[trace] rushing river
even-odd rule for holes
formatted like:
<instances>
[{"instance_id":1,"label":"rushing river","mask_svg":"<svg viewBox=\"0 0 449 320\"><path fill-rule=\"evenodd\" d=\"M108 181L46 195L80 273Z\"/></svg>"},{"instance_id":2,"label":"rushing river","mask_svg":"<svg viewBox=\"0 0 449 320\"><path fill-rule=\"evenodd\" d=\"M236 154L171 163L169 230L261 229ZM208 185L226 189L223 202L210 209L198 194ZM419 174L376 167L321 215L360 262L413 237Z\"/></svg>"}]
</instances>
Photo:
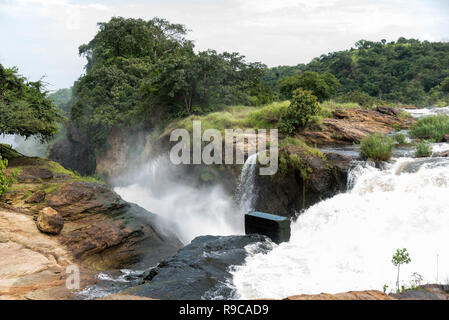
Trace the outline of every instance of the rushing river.
<instances>
[{"instance_id":1,"label":"rushing river","mask_svg":"<svg viewBox=\"0 0 449 320\"><path fill-rule=\"evenodd\" d=\"M401 267L401 285L409 287L418 273L422 278L422 283L449 283L449 158L437 157L440 152L449 150L449 143L433 143L433 158L413 158L413 149L409 147L396 148L391 161L379 167L358 159L358 145L323 150L353 156L355 165L350 169L347 191L316 204L299 215L296 221L292 223L292 235L290 241L279 245L272 244L273 249L267 253L255 253L252 246L247 247L248 257L243 265L231 267L232 277L227 285L234 291L233 298L249 299L266 298L282 298L294 294L334 293L355 290L382 289L388 285L387 293L394 290L397 270L391 261L397 248L407 248L412 262ZM216 235L243 234L243 213L253 208L253 202L257 194L257 188L254 184L254 156L248 159L243 168L238 192L240 196L238 205L218 186L198 189L171 178L165 171L163 159L157 159L138 171L134 184L114 189L126 200L137 203L149 210L171 219L179 227L181 239L186 243L199 235L212 234ZM442 113L449 114L449 107L444 108L407 110L416 118Z\"/></svg>"},{"instance_id":2,"label":"rushing river","mask_svg":"<svg viewBox=\"0 0 449 320\"><path fill-rule=\"evenodd\" d=\"M423 282L433 282L446 283L449 279L449 158L428 158L424 159L398 158L388 164L387 168L379 169L363 161L350 172L350 190L314 205L300 215L292 225L292 236L290 242L280 244L267 254L250 255L243 266L236 267L233 273L233 284L240 298L250 299L259 298L282 298L293 294L326 292L334 293L352 290L382 289L385 284L391 289L395 287L396 269L390 261L397 248L407 248L411 258L411 263L402 267L401 281L403 285L410 286L412 273L416 272L423 277Z\"/></svg>"}]
</instances>

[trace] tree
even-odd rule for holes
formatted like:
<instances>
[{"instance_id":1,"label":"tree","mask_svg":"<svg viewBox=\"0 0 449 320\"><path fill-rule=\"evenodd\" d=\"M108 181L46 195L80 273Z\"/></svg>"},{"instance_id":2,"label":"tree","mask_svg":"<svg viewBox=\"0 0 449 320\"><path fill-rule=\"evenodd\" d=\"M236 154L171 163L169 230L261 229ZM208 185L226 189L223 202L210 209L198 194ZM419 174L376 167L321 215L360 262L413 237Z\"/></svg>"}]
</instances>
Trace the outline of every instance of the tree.
<instances>
[{"instance_id":1,"label":"tree","mask_svg":"<svg viewBox=\"0 0 449 320\"><path fill-rule=\"evenodd\" d=\"M87 136L94 149L101 152L107 148L107 138L112 128L125 128L129 130L149 129L160 123L171 118L209 112L230 104L259 104L270 99L263 91L261 76L267 67L261 63L246 63L244 56L237 53L218 53L212 50L195 53L193 43L186 39L187 30L183 25L173 24L159 18L154 18L148 21L115 17L108 22L99 24L99 33L87 44L80 46L79 53L87 58L86 73L74 84L71 105L71 115L78 126Z\"/></svg>"},{"instance_id":2,"label":"tree","mask_svg":"<svg viewBox=\"0 0 449 320\"><path fill-rule=\"evenodd\" d=\"M411 262L411 260L409 254L405 248L401 249L397 249L395 254L393 255L392 260L393 265L398 267L397 277L397 281L396 283L398 293L400 290L399 278L400 276L400 265L403 264L407 264Z\"/></svg>"},{"instance_id":3,"label":"tree","mask_svg":"<svg viewBox=\"0 0 449 320\"><path fill-rule=\"evenodd\" d=\"M313 95L311 91L304 90L300 88L293 91L293 97L289 106L286 111L281 117L279 123L279 128L281 132L287 133L291 134L292 133L299 128L304 127L312 116L319 114L320 110L320 106L317 100L317 97Z\"/></svg>"},{"instance_id":4,"label":"tree","mask_svg":"<svg viewBox=\"0 0 449 320\"><path fill-rule=\"evenodd\" d=\"M318 99L319 101L323 101L330 98L336 91L340 84L337 79L333 75L329 73L319 74L317 72L307 71L297 75L288 77L280 80L279 84L279 88L281 95L285 98L291 98L294 90L300 88L311 91Z\"/></svg>"},{"instance_id":5,"label":"tree","mask_svg":"<svg viewBox=\"0 0 449 320\"><path fill-rule=\"evenodd\" d=\"M199 114L211 111L223 105L252 103L250 97L254 97L259 101L270 101L260 89L260 77L265 66L257 63L247 64L242 56L237 53L225 53L218 54L214 49L193 54L168 57L151 68L151 73L147 79L143 88L148 102L144 104L166 109L168 113L176 117L185 116L195 113Z\"/></svg>"},{"instance_id":6,"label":"tree","mask_svg":"<svg viewBox=\"0 0 449 320\"><path fill-rule=\"evenodd\" d=\"M296 86L297 75L309 71L321 74L330 73L334 75L341 84L336 93L341 94L353 91L361 91L373 97L391 102L413 103L419 106L425 106L443 99L440 105L444 105L449 98L442 91L436 90L449 75L449 42L436 42L420 41L413 39L400 38L396 41L387 43L386 41L375 42L363 40L357 42L354 48L347 50L335 52L315 58L307 65L287 66L276 67L269 69L264 77L266 84L271 87L273 91L281 91L283 85L287 89L285 93L291 95L291 88ZM280 94L281 98L288 99L284 92Z\"/></svg>"},{"instance_id":7,"label":"tree","mask_svg":"<svg viewBox=\"0 0 449 320\"><path fill-rule=\"evenodd\" d=\"M62 121L62 117L52 101L48 98L47 93L44 89L44 85L42 81L30 82L23 77L17 74L17 68L4 68L0 63L0 132L6 134L18 134L25 137L36 136L43 141L52 137L58 131L58 122Z\"/></svg>"},{"instance_id":8,"label":"tree","mask_svg":"<svg viewBox=\"0 0 449 320\"><path fill-rule=\"evenodd\" d=\"M70 115L72 92L72 88L64 88L56 91L48 95L48 97L52 100L55 105L61 112L64 116L68 116Z\"/></svg>"}]
</instances>

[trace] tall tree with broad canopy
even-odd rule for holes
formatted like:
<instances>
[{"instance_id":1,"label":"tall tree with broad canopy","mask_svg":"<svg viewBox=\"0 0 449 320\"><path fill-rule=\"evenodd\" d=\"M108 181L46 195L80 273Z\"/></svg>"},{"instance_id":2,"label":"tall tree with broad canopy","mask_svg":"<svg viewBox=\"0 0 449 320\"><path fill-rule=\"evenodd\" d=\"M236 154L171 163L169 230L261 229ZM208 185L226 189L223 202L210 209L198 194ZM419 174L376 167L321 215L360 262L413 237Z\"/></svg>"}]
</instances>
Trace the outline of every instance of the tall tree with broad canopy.
<instances>
[{"instance_id":1,"label":"tall tree with broad canopy","mask_svg":"<svg viewBox=\"0 0 449 320\"><path fill-rule=\"evenodd\" d=\"M137 130L150 128L164 120L216 110L225 105L237 103L257 104L269 102L270 98L261 81L261 76L267 67L259 63L247 63L239 53L218 53L212 50L195 53L193 42L186 39L187 30L183 25L173 24L163 19L155 18L148 21L115 17L106 23L99 23L99 32L90 42L79 47L79 53L87 58L86 73L74 84L71 105L71 115L80 129L84 130L95 150L101 152L107 148L107 138L113 128L119 127Z\"/></svg>"},{"instance_id":2,"label":"tall tree with broad canopy","mask_svg":"<svg viewBox=\"0 0 449 320\"><path fill-rule=\"evenodd\" d=\"M31 136L36 136L42 141L50 139L58 130L58 123L64 119L58 110L48 96L48 92L44 90L44 85L42 81L31 82L19 75L17 68L5 68L0 63L0 133L7 134L17 134L27 138Z\"/></svg>"}]
</instances>

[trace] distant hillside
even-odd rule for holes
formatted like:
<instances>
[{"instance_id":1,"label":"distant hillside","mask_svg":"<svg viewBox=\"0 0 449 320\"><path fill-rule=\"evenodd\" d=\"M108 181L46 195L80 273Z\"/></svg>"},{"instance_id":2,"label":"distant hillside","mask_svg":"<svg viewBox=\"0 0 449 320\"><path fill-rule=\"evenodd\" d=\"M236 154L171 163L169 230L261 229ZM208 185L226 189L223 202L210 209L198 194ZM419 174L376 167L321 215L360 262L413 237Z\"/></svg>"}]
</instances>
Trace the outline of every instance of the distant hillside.
<instances>
[{"instance_id":1,"label":"distant hillside","mask_svg":"<svg viewBox=\"0 0 449 320\"><path fill-rule=\"evenodd\" d=\"M442 94L447 94L440 85L445 79L449 79L449 42L431 42L412 39L399 38L396 42L376 42L361 40L356 43L354 48L344 51L334 52L315 58L307 65L301 64L294 66L280 66L269 69L264 76L264 82L275 91L278 91L277 84L279 79L309 70L321 73L329 72L336 76L342 85L339 90L340 94L352 91L361 91L384 100L421 105L430 104L441 98Z\"/></svg>"}]
</instances>

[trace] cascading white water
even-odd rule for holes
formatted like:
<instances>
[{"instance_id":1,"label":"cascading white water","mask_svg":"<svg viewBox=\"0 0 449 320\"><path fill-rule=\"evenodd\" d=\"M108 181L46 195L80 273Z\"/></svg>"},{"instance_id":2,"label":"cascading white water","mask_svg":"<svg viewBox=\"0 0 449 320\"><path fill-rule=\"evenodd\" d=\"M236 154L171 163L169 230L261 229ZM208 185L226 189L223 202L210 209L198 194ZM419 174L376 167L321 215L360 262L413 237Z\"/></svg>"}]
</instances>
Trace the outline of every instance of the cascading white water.
<instances>
[{"instance_id":1,"label":"cascading white water","mask_svg":"<svg viewBox=\"0 0 449 320\"><path fill-rule=\"evenodd\" d=\"M436 115L444 114L449 115L449 106L445 106L447 107L436 108L432 107L427 108L407 109L407 112L411 114L414 118L421 118L429 116Z\"/></svg>"},{"instance_id":2,"label":"cascading white water","mask_svg":"<svg viewBox=\"0 0 449 320\"><path fill-rule=\"evenodd\" d=\"M254 207L257 196L257 187L255 181L256 177L257 165L257 157L258 153L254 153L248 157L243 166L242 169L239 181L239 185L237 190L239 202L239 208L241 213L244 214L254 210Z\"/></svg>"},{"instance_id":3,"label":"cascading white water","mask_svg":"<svg viewBox=\"0 0 449 320\"><path fill-rule=\"evenodd\" d=\"M293 294L329 292L334 293L355 290L375 289L380 291L386 283L391 291L395 286L397 269L391 264L392 257L397 248L406 248L410 254L411 264L401 266L401 283L409 286L411 274L415 271L424 278L423 282L446 283L449 279L449 158L430 158L422 159L400 158L382 170L366 164L361 164L352 170L352 189L311 207L299 216L296 222L292 223L292 236L289 242L280 244L267 254L249 254L244 265L235 267L233 273L233 284L239 297L248 299L261 298L282 298Z\"/></svg>"},{"instance_id":4,"label":"cascading white water","mask_svg":"<svg viewBox=\"0 0 449 320\"><path fill-rule=\"evenodd\" d=\"M181 180L168 169L169 165L167 157L159 157L152 160L132 174L116 179L119 181L124 179L134 181L126 186L119 186L114 189L124 200L136 203L146 209L172 221L179 233L180 240L187 244L194 238L201 235L236 235L244 233L244 220L242 214L252 209L255 195L255 188L254 184L257 154L254 154L247 159L242 169L239 188L241 193L239 197L239 209L230 195L219 185L200 187L193 186L186 180Z\"/></svg>"}]
</instances>

